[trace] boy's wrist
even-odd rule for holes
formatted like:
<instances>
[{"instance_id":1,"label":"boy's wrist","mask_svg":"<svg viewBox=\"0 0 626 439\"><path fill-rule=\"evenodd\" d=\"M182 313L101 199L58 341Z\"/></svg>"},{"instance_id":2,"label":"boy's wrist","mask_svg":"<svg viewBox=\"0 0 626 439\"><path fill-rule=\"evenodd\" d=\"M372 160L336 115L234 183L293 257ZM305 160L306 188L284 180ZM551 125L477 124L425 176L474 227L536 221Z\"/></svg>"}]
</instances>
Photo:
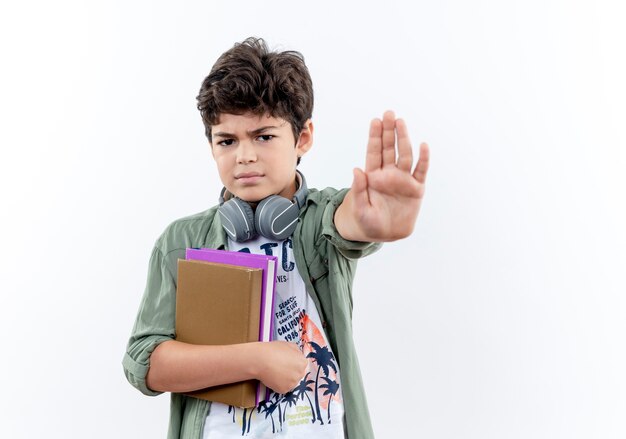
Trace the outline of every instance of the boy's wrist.
<instances>
[{"instance_id":1,"label":"boy's wrist","mask_svg":"<svg viewBox=\"0 0 626 439\"><path fill-rule=\"evenodd\" d=\"M261 376L264 368L263 364L264 360L262 342L250 342L241 346L245 349L243 365L244 363L245 373L254 379L261 380Z\"/></svg>"},{"instance_id":2,"label":"boy's wrist","mask_svg":"<svg viewBox=\"0 0 626 439\"><path fill-rule=\"evenodd\" d=\"M338 234L344 239L348 241L361 242L365 242L369 241L364 233L360 229L352 214L353 206L352 207L353 197L350 189L336 210L333 219L334 224Z\"/></svg>"}]
</instances>

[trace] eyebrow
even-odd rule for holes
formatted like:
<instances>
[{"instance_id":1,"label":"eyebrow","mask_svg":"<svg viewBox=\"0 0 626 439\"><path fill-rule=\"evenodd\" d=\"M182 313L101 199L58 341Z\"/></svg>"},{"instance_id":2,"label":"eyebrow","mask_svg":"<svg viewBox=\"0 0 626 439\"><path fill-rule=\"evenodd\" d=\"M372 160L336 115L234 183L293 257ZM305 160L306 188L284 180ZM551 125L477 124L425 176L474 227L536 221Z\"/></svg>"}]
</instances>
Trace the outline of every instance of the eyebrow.
<instances>
[{"instance_id":1,"label":"eyebrow","mask_svg":"<svg viewBox=\"0 0 626 439\"><path fill-rule=\"evenodd\" d=\"M267 130L272 129L277 129L280 127L274 126L264 126L250 131L246 131L247 136L254 136L259 134ZM215 137L226 137L224 138L232 137L236 137L235 134L220 131L220 132L213 133L214 138Z\"/></svg>"}]
</instances>

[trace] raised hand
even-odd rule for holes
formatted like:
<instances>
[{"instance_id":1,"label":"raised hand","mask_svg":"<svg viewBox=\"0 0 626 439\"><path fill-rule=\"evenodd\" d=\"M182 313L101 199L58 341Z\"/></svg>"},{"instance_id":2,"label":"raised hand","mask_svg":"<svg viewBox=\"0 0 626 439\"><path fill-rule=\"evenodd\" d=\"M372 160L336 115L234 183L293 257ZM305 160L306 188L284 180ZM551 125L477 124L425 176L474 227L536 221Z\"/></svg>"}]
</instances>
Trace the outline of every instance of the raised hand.
<instances>
[{"instance_id":1,"label":"raised hand","mask_svg":"<svg viewBox=\"0 0 626 439\"><path fill-rule=\"evenodd\" d=\"M376 118L371 122L366 160L365 171L355 167L353 184L344 201L339 207L335 215L335 224L340 234L346 239L358 241L392 241L409 236L413 230L425 191L425 183L429 160L429 151L427 143L420 144L419 160L413 171L413 153L405 122L401 119L396 119L393 111L386 111L382 120Z\"/></svg>"}]
</instances>

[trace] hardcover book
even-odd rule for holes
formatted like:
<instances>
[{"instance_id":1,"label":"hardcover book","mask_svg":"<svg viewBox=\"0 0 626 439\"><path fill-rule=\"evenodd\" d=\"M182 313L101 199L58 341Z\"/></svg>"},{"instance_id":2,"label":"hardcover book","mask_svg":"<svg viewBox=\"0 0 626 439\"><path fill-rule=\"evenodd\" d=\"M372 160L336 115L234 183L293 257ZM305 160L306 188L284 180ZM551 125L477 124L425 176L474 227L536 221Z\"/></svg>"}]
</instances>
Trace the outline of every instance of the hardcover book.
<instances>
[{"instance_id":1,"label":"hardcover book","mask_svg":"<svg viewBox=\"0 0 626 439\"><path fill-rule=\"evenodd\" d=\"M272 315L275 279L276 258L234 252L203 249L187 249L187 260L178 260L178 280L176 304L176 339L186 343L210 345L233 344L258 341L270 341L273 323ZM185 393L190 396L240 407L255 407L263 398L267 398L267 389L258 380L249 380L243 382L228 384Z\"/></svg>"},{"instance_id":2,"label":"hardcover book","mask_svg":"<svg viewBox=\"0 0 626 439\"><path fill-rule=\"evenodd\" d=\"M273 329L274 325L273 312L275 295L277 256L263 255L240 252L202 248L199 249L189 248L186 251L186 260L196 260L255 268L259 268L263 270L262 278L261 309L261 317L259 341L271 341L273 336Z\"/></svg>"},{"instance_id":3,"label":"hardcover book","mask_svg":"<svg viewBox=\"0 0 626 439\"><path fill-rule=\"evenodd\" d=\"M260 320L259 315L262 270L196 261L178 259L178 281L176 303L176 340L192 344L211 345L234 344L258 341ZM258 380L250 380L242 382L222 385L185 393L190 396L240 407L254 407L257 403Z\"/></svg>"}]
</instances>

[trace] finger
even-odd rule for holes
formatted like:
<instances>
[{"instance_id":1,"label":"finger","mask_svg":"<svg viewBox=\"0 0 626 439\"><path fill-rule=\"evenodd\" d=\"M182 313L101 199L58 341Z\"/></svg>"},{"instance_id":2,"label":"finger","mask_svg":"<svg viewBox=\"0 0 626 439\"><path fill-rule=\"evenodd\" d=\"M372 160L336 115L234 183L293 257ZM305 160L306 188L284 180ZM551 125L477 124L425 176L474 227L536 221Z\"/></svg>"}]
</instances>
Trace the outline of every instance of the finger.
<instances>
[{"instance_id":1,"label":"finger","mask_svg":"<svg viewBox=\"0 0 626 439\"><path fill-rule=\"evenodd\" d=\"M398 156L397 165L400 170L410 173L411 171L413 160L413 154L407 128L405 123L402 119L398 119L396 122L398 149Z\"/></svg>"},{"instance_id":2,"label":"finger","mask_svg":"<svg viewBox=\"0 0 626 439\"><path fill-rule=\"evenodd\" d=\"M391 111L386 111L383 116L382 127L382 166L396 166L395 137L395 114Z\"/></svg>"},{"instance_id":3,"label":"finger","mask_svg":"<svg viewBox=\"0 0 626 439\"><path fill-rule=\"evenodd\" d=\"M382 121L379 119L373 119L370 124L369 139L367 148L365 170L369 172L380 168L382 161Z\"/></svg>"},{"instance_id":4,"label":"finger","mask_svg":"<svg viewBox=\"0 0 626 439\"><path fill-rule=\"evenodd\" d=\"M356 207L361 207L366 206L370 204L367 188L367 176L362 170L358 168L353 168L353 177L354 175L353 183L351 188L353 195L354 199L354 203Z\"/></svg>"},{"instance_id":5,"label":"finger","mask_svg":"<svg viewBox=\"0 0 626 439\"><path fill-rule=\"evenodd\" d=\"M418 162L413 173L414 178L420 183L424 185L429 165L429 158L430 154L428 145L425 143L420 144L420 153Z\"/></svg>"}]
</instances>

